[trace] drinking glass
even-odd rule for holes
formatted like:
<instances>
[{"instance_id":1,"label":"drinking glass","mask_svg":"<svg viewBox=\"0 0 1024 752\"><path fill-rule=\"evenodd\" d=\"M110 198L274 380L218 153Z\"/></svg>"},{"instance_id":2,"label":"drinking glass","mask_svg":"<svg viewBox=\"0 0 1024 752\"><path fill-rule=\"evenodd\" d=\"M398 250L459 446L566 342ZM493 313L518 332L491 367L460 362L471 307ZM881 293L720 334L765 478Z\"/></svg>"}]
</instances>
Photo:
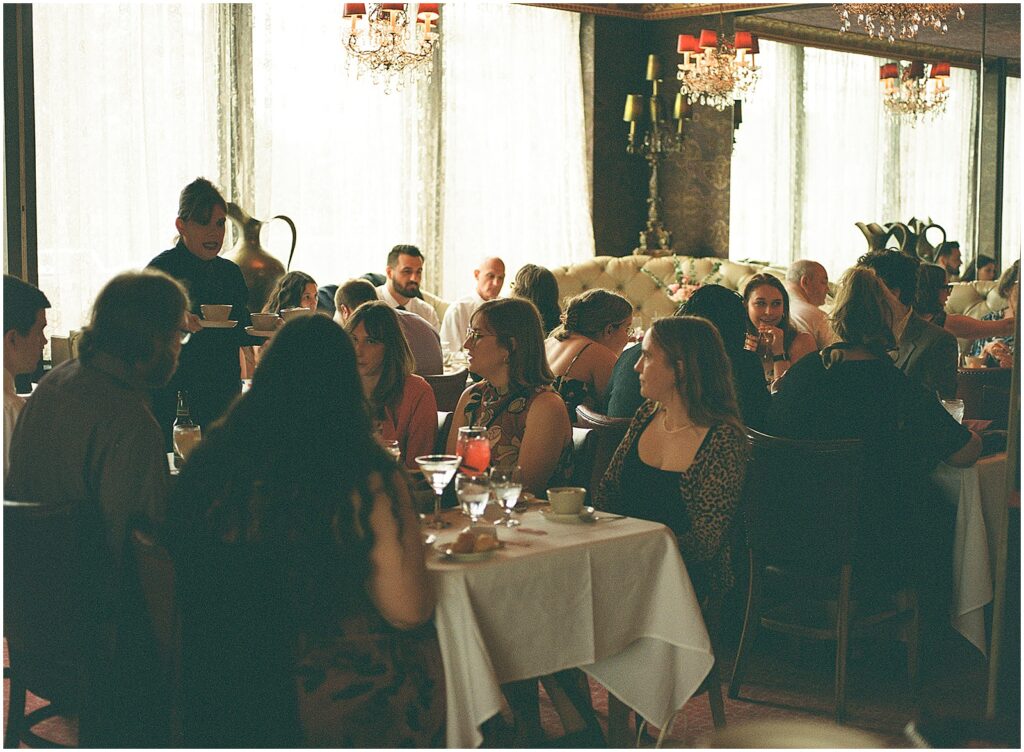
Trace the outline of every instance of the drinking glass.
<instances>
[{"instance_id":1,"label":"drinking glass","mask_svg":"<svg viewBox=\"0 0 1024 752\"><path fill-rule=\"evenodd\" d=\"M441 516L441 500L444 489L455 474L462 458L457 455L423 455L415 458L415 462L418 464L427 480L436 494L433 517L428 526L435 529L443 529L449 526Z\"/></svg>"},{"instance_id":2,"label":"drinking glass","mask_svg":"<svg viewBox=\"0 0 1024 752\"><path fill-rule=\"evenodd\" d=\"M503 519L496 521L495 525L504 525L508 527L515 527L521 523L517 520L512 519L512 513L518 502L522 489L522 472L520 467L518 465L509 467L497 467L492 469L490 473L491 490L503 510Z\"/></svg>"},{"instance_id":3,"label":"drinking glass","mask_svg":"<svg viewBox=\"0 0 1024 752\"><path fill-rule=\"evenodd\" d=\"M391 440L382 439L381 444L390 455L397 461L401 461L401 449L398 440L392 439Z\"/></svg>"},{"instance_id":4,"label":"drinking glass","mask_svg":"<svg viewBox=\"0 0 1024 752\"><path fill-rule=\"evenodd\" d=\"M476 525L485 512L490 499L490 487L488 479L485 475L468 476L460 473L456 476L455 483L456 495L464 513L470 517L471 525Z\"/></svg>"},{"instance_id":5,"label":"drinking glass","mask_svg":"<svg viewBox=\"0 0 1024 752\"><path fill-rule=\"evenodd\" d=\"M486 435L486 428L482 426L464 426L459 428L455 452L462 458L462 463L459 469L462 474L474 476L485 474L488 470L491 458L490 443Z\"/></svg>"},{"instance_id":6,"label":"drinking glass","mask_svg":"<svg viewBox=\"0 0 1024 752\"><path fill-rule=\"evenodd\" d=\"M954 399L950 400L944 399L941 401L944 407L958 423L962 423L965 409L964 401L961 399Z\"/></svg>"},{"instance_id":7,"label":"drinking glass","mask_svg":"<svg viewBox=\"0 0 1024 752\"><path fill-rule=\"evenodd\" d=\"M186 460L189 455L194 448L201 440L201 428L199 425L173 426L172 436L174 452L182 461Z\"/></svg>"}]
</instances>

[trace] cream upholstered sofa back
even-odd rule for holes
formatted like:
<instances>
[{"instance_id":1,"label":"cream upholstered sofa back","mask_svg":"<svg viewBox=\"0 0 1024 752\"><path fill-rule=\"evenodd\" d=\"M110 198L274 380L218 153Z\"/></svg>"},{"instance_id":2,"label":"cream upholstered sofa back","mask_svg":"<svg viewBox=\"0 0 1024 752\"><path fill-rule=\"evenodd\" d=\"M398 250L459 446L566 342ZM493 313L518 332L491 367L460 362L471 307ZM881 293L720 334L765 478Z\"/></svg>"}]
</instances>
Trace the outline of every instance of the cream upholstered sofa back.
<instances>
[{"instance_id":1,"label":"cream upholstered sofa back","mask_svg":"<svg viewBox=\"0 0 1024 752\"><path fill-rule=\"evenodd\" d=\"M972 282L955 283L945 307L947 313L963 314L979 319L989 313L1005 309L1009 305L1008 301L999 296L996 281L978 281Z\"/></svg>"},{"instance_id":2,"label":"cream upholstered sofa back","mask_svg":"<svg viewBox=\"0 0 1024 752\"><path fill-rule=\"evenodd\" d=\"M602 288L616 292L627 298L641 317L646 328L654 318L672 315L677 306L646 272L654 275L666 285L676 282L675 263L671 257L655 257L635 255L626 257L598 256L580 263L551 269L558 283L560 300L563 306L568 299L590 288ZM739 263L713 257L703 258L679 256L678 260L683 271L693 279L716 283L735 290L742 290L747 280L755 274L765 271L783 278L784 270L752 264Z\"/></svg>"}]
</instances>

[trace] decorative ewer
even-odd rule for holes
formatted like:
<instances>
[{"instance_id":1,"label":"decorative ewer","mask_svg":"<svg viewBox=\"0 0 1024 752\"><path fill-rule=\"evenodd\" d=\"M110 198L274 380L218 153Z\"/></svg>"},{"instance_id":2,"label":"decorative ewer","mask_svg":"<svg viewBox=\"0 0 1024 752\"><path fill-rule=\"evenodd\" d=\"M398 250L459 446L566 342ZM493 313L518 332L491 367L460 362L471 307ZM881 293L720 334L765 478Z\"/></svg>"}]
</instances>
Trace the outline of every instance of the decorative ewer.
<instances>
[{"instance_id":1,"label":"decorative ewer","mask_svg":"<svg viewBox=\"0 0 1024 752\"><path fill-rule=\"evenodd\" d=\"M234 202L227 202L227 215L236 225L241 233L237 243L227 256L240 267L249 291L248 305L250 312L260 312L267 301L274 286L290 267L297 240L297 232L294 222L286 215L276 215L266 222L253 218ZM267 222L280 219L289 224L292 234L292 242L286 266L260 246L260 231Z\"/></svg>"},{"instance_id":2,"label":"decorative ewer","mask_svg":"<svg viewBox=\"0 0 1024 752\"><path fill-rule=\"evenodd\" d=\"M876 223L855 222L855 226L859 228L866 238L869 251L888 248L890 238L894 239L898 249L906 255L915 256L926 262L933 262L939 248L946 239L945 229L929 219L927 224L913 217L908 223L892 222L882 226ZM928 237L930 230L933 237L942 236L933 243Z\"/></svg>"}]
</instances>

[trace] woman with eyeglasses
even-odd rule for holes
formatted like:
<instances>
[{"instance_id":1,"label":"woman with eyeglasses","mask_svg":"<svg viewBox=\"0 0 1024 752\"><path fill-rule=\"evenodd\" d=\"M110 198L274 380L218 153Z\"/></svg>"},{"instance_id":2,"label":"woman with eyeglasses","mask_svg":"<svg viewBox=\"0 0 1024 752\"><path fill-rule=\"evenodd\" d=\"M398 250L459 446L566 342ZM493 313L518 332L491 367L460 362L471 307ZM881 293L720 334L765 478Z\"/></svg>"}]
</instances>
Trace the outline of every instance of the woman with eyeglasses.
<instances>
[{"instance_id":1,"label":"woman with eyeglasses","mask_svg":"<svg viewBox=\"0 0 1024 752\"><path fill-rule=\"evenodd\" d=\"M435 395L426 380L413 373L414 359L394 309L383 301L371 301L358 306L345 323L345 329L353 341L363 393L369 404L375 431L382 441L397 440L403 462L410 468L416 468L415 457L433 453L437 427L437 408Z\"/></svg>"},{"instance_id":2,"label":"woman with eyeglasses","mask_svg":"<svg viewBox=\"0 0 1024 752\"><path fill-rule=\"evenodd\" d=\"M524 490L539 494L567 479L571 471L572 433L564 401L550 385L553 378L545 357L540 315L532 302L516 298L505 298L484 302L473 314L463 348L468 352L468 369L482 379L464 392L456 408L447 442L447 453L454 453L459 428L463 426L483 426L490 441L492 464L497 466L518 464L522 469Z\"/></svg>"},{"instance_id":3,"label":"woman with eyeglasses","mask_svg":"<svg viewBox=\"0 0 1024 752\"><path fill-rule=\"evenodd\" d=\"M622 295L598 288L594 288L570 299L562 317L562 323L545 342L545 352L552 371L555 375L554 387L565 401L571 420L575 420L576 406L583 405L601 413L605 412L608 388L616 361L630 338L633 307Z\"/></svg>"}]
</instances>

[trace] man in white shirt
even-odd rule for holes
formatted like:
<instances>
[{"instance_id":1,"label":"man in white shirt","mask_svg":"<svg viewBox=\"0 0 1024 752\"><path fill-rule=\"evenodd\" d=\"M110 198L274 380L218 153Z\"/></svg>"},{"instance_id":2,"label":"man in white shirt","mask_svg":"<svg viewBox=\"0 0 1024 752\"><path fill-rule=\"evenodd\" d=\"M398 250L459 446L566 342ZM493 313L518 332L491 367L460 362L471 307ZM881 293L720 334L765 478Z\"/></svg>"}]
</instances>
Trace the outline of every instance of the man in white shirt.
<instances>
[{"instance_id":1,"label":"man in white shirt","mask_svg":"<svg viewBox=\"0 0 1024 752\"><path fill-rule=\"evenodd\" d=\"M827 316L819 307L825 302L828 291L828 277L826 269L819 263L811 260L802 259L794 262L790 266L784 283L790 298L790 320L798 331L806 332L813 336L819 350L833 343L834 335Z\"/></svg>"},{"instance_id":2,"label":"man in white shirt","mask_svg":"<svg viewBox=\"0 0 1024 752\"><path fill-rule=\"evenodd\" d=\"M47 324L45 309L51 306L45 295L37 288L16 277L4 274L4 336L3 359L4 381L4 453L3 466L5 479L8 471L11 437L20 412L26 401L16 393L14 376L34 372L41 358L43 348L47 341L44 331Z\"/></svg>"},{"instance_id":3,"label":"man in white shirt","mask_svg":"<svg viewBox=\"0 0 1024 752\"><path fill-rule=\"evenodd\" d=\"M431 305L423 300L419 295L423 271L424 257L416 245L398 244L389 252L387 264L385 284L376 288L378 297L392 307L413 312L425 319L436 332L440 329L440 322L436 313Z\"/></svg>"},{"instance_id":4,"label":"man in white shirt","mask_svg":"<svg viewBox=\"0 0 1024 752\"><path fill-rule=\"evenodd\" d=\"M498 297L503 286L505 275L505 266L502 260L496 257L490 257L484 259L473 272L476 284L474 293L455 302L449 306L445 313L440 332L442 348L448 352L455 352L461 350L472 315L478 306L484 302Z\"/></svg>"}]
</instances>

